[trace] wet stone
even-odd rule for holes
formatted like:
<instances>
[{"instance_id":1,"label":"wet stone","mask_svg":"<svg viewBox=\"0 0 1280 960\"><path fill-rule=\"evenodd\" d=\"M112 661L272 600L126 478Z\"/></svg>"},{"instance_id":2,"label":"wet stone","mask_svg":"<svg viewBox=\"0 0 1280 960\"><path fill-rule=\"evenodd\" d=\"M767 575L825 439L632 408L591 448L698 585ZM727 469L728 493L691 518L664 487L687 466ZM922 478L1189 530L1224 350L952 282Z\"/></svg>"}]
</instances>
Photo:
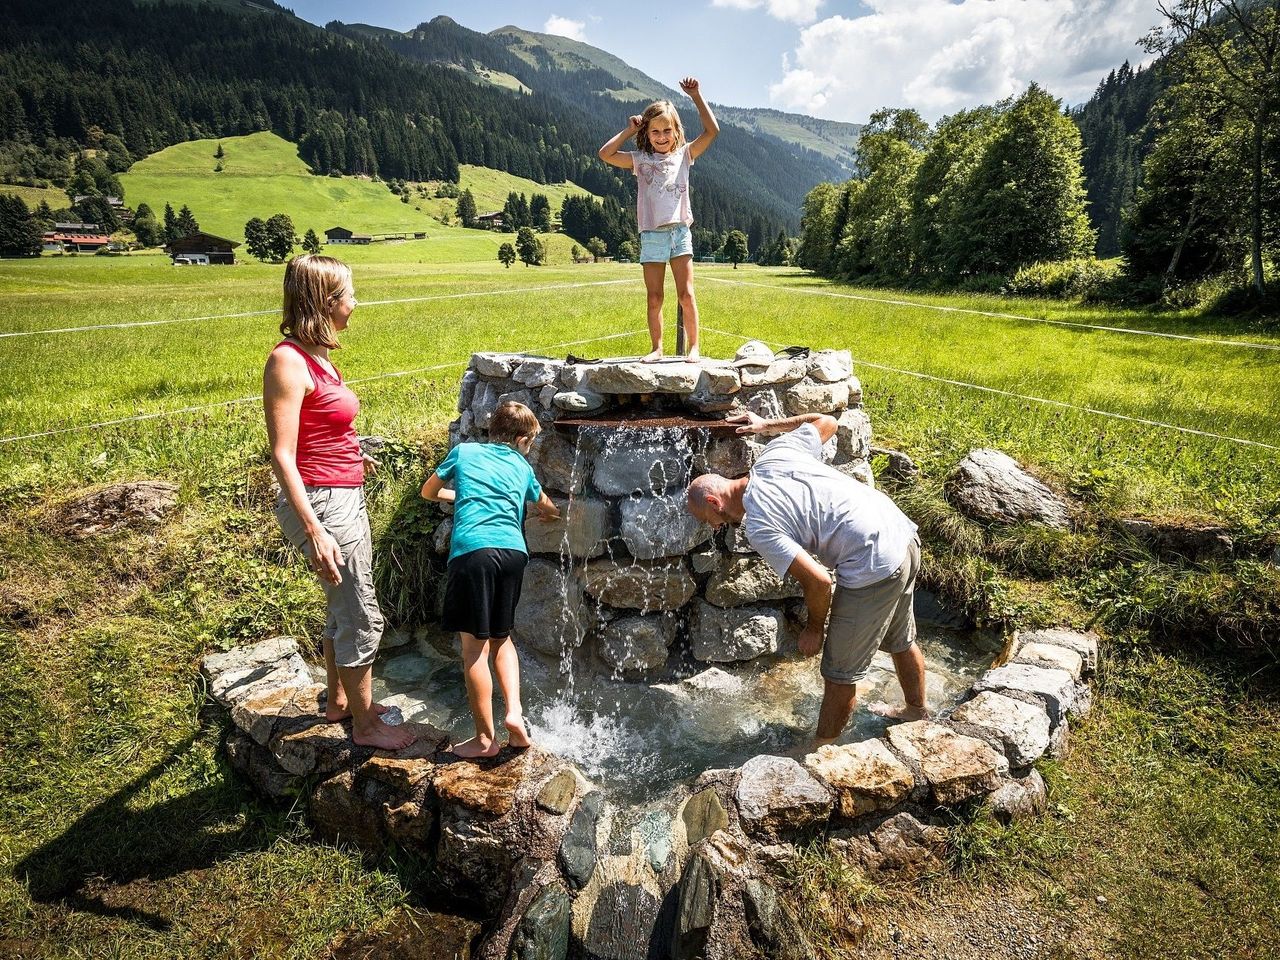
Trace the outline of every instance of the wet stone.
<instances>
[{"instance_id":1,"label":"wet stone","mask_svg":"<svg viewBox=\"0 0 1280 960\"><path fill-rule=\"evenodd\" d=\"M670 859L672 851L671 819L661 811L651 811L644 816L637 825L638 836L645 851L649 866L656 873L661 873Z\"/></svg>"},{"instance_id":2,"label":"wet stone","mask_svg":"<svg viewBox=\"0 0 1280 960\"><path fill-rule=\"evenodd\" d=\"M594 870L597 857L597 825L603 805L603 794L598 791L594 791L584 796L573 816L560 847L559 858L562 869L575 888L581 888L586 884Z\"/></svg>"},{"instance_id":3,"label":"wet stone","mask_svg":"<svg viewBox=\"0 0 1280 960\"><path fill-rule=\"evenodd\" d=\"M707 788L696 793L685 802L680 814L685 828L687 845L692 846L720 830L726 829L729 825L729 818L717 792L713 789Z\"/></svg>"},{"instance_id":4,"label":"wet stone","mask_svg":"<svg viewBox=\"0 0 1280 960\"><path fill-rule=\"evenodd\" d=\"M563 768L541 787L536 798L537 805L546 812L559 816L567 812L576 794L577 786L577 778L571 769Z\"/></svg>"},{"instance_id":5,"label":"wet stone","mask_svg":"<svg viewBox=\"0 0 1280 960\"><path fill-rule=\"evenodd\" d=\"M613 535L611 524L609 504L599 499L551 497L560 512L560 519L549 522L542 521L531 507L527 512L524 527L527 548L532 553L560 553L567 548L569 555L575 558L596 557L604 552L609 538Z\"/></svg>"},{"instance_id":6,"label":"wet stone","mask_svg":"<svg viewBox=\"0 0 1280 960\"><path fill-rule=\"evenodd\" d=\"M900 754L917 762L930 785L936 802L945 805L956 804L973 796L988 792L997 786L1001 775L1009 770L1007 761L982 740L960 734L948 727L929 721L915 721L891 726L887 735L891 744Z\"/></svg>"},{"instance_id":7,"label":"wet stone","mask_svg":"<svg viewBox=\"0 0 1280 960\"><path fill-rule=\"evenodd\" d=\"M558 657L565 646L580 647L588 628L590 616L584 604L582 576L578 571L565 571L558 562L533 559L526 567L520 600L517 608L513 635L518 642L526 643L542 653Z\"/></svg>"},{"instance_id":8,"label":"wet stone","mask_svg":"<svg viewBox=\"0 0 1280 960\"><path fill-rule=\"evenodd\" d=\"M614 671L623 674L645 673L659 669L666 663L669 647L675 638L675 620L671 617L658 614L645 616L630 616L617 618L602 629L598 651L601 657Z\"/></svg>"},{"instance_id":9,"label":"wet stone","mask_svg":"<svg viewBox=\"0 0 1280 960\"><path fill-rule=\"evenodd\" d=\"M830 790L791 758L765 755L752 758L742 766L735 798L743 826L749 833L772 839L781 839L784 835L808 830L826 821L832 810L833 796Z\"/></svg>"},{"instance_id":10,"label":"wet stone","mask_svg":"<svg viewBox=\"0 0 1280 960\"><path fill-rule=\"evenodd\" d=\"M659 899L651 892L638 884L617 882L609 884L601 889L593 906L587 928L585 956L604 958L611 960L647 960L651 956L649 943L661 906Z\"/></svg>"},{"instance_id":11,"label":"wet stone","mask_svg":"<svg viewBox=\"0 0 1280 960\"><path fill-rule=\"evenodd\" d=\"M513 936L509 960L565 960L568 954L571 926L572 901L565 887L559 881L543 885L526 909Z\"/></svg>"},{"instance_id":12,"label":"wet stone","mask_svg":"<svg viewBox=\"0 0 1280 960\"><path fill-rule=\"evenodd\" d=\"M804 766L835 791L837 812L847 819L880 809L891 808L909 795L915 784L913 772L887 747L884 741L876 739L845 745L826 745L804 758Z\"/></svg>"},{"instance_id":13,"label":"wet stone","mask_svg":"<svg viewBox=\"0 0 1280 960\"><path fill-rule=\"evenodd\" d=\"M647 442L637 446L625 445L620 442L607 444L603 455L595 465L593 473L593 484L600 493L611 496L621 496L633 493L659 495L676 486L686 486L690 477L689 455L675 443L651 444Z\"/></svg>"},{"instance_id":14,"label":"wet stone","mask_svg":"<svg viewBox=\"0 0 1280 960\"><path fill-rule=\"evenodd\" d=\"M590 595L599 601L613 607L640 610L644 612L679 609L694 595L696 585L681 558L652 562L634 562L629 564L611 560L590 561L585 568L585 588Z\"/></svg>"},{"instance_id":15,"label":"wet stone","mask_svg":"<svg viewBox=\"0 0 1280 960\"><path fill-rule=\"evenodd\" d=\"M574 437L555 430L548 430L539 435L531 451L530 460L542 485L552 491L576 495L583 493L593 463L599 453L599 445L592 437L581 435Z\"/></svg>"},{"instance_id":16,"label":"wet stone","mask_svg":"<svg viewBox=\"0 0 1280 960\"><path fill-rule=\"evenodd\" d=\"M780 578L763 559L747 556L732 556L722 568L711 577L706 586L706 601L721 607L731 607L763 601L803 597L803 591L799 583L790 577Z\"/></svg>"},{"instance_id":17,"label":"wet stone","mask_svg":"<svg viewBox=\"0 0 1280 960\"><path fill-rule=\"evenodd\" d=\"M638 559L646 560L683 555L699 544L711 539L714 532L711 527L696 520L685 509L686 498L683 491L663 497L650 497L624 500L621 505L621 535L630 553Z\"/></svg>"},{"instance_id":18,"label":"wet stone","mask_svg":"<svg viewBox=\"0 0 1280 960\"><path fill-rule=\"evenodd\" d=\"M692 654L697 660L713 662L732 662L752 659L763 654L777 652L784 625L782 612L763 607L720 608L699 600L696 605L690 632Z\"/></svg>"}]
</instances>

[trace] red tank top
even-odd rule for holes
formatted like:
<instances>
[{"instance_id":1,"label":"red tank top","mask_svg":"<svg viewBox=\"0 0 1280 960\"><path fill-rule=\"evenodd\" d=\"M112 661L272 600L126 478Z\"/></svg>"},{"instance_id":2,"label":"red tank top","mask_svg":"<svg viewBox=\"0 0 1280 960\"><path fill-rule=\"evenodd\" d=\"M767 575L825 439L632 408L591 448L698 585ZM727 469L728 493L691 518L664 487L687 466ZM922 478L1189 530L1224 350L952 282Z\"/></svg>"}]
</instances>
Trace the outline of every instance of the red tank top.
<instances>
[{"instance_id":1,"label":"red tank top","mask_svg":"<svg viewBox=\"0 0 1280 960\"><path fill-rule=\"evenodd\" d=\"M345 386L336 368L332 374L314 358L298 345L286 340L280 344L292 348L302 355L309 369L314 385L313 392L304 396L300 410L296 457L296 464L304 484L311 486L360 487L364 481L364 465L353 422L359 411L359 401L353 392Z\"/></svg>"}]
</instances>

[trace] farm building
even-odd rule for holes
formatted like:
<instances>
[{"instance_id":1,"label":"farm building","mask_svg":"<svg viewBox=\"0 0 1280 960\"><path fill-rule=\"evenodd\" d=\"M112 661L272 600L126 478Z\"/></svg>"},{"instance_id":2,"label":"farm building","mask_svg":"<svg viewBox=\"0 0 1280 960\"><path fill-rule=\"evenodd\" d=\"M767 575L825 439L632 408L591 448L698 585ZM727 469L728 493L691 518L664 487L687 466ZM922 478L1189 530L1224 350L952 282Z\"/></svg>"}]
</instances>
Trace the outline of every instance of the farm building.
<instances>
[{"instance_id":1,"label":"farm building","mask_svg":"<svg viewBox=\"0 0 1280 960\"><path fill-rule=\"evenodd\" d=\"M501 230L504 224L502 211L494 211L478 214L475 219L476 226L494 230Z\"/></svg>"},{"instance_id":2,"label":"farm building","mask_svg":"<svg viewBox=\"0 0 1280 960\"><path fill-rule=\"evenodd\" d=\"M330 244L370 244L374 238L369 234L358 234L346 228L336 226L325 230L325 236Z\"/></svg>"},{"instance_id":3,"label":"farm building","mask_svg":"<svg viewBox=\"0 0 1280 960\"><path fill-rule=\"evenodd\" d=\"M72 232L55 229L44 233L42 237L42 249L46 252L80 252L95 253L110 244L110 237L102 233Z\"/></svg>"},{"instance_id":4,"label":"farm building","mask_svg":"<svg viewBox=\"0 0 1280 960\"><path fill-rule=\"evenodd\" d=\"M164 249L175 262L210 264L234 264L235 258L233 251L240 243L206 233L198 232L168 243Z\"/></svg>"}]
</instances>

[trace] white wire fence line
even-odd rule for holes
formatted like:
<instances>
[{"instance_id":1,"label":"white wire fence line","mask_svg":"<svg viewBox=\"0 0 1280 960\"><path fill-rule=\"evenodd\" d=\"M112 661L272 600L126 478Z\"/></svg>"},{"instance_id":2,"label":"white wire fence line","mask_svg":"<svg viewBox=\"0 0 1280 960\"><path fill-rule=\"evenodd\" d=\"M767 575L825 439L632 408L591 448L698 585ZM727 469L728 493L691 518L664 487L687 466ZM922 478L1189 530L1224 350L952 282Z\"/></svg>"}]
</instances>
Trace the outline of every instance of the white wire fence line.
<instances>
[{"instance_id":1,"label":"white wire fence line","mask_svg":"<svg viewBox=\"0 0 1280 960\"><path fill-rule=\"evenodd\" d=\"M73 433L93 431L121 425L158 419L262 401L262 394L255 395L124 417L27 434L0 437L0 445L32 440ZM343 381L348 384L356 384L409 376L415 374L467 366L471 360L467 359L420 367L407 370L389 372ZM628 331L596 337L526 348L525 352L556 349L638 336L642 331Z\"/></svg>"},{"instance_id":2,"label":"white wire fence line","mask_svg":"<svg viewBox=\"0 0 1280 960\"><path fill-rule=\"evenodd\" d=\"M270 309L215 315L100 324L71 327L0 332L0 339L121 329L231 319L236 319L280 314L280 307ZM482 297L535 293L545 291L633 283L641 283L641 277L623 279L540 285L530 287L458 292L454 293L358 302L359 307L367 307Z\"/></svg>"},{"instance_id":3,"label":"white wire fence line","mask_svg":"<svg viewBox=\"0 0 1280 960\"><path fill-rule=\"evenodd\" d=\"M1086 406L1071 404L1064 401L1021 394L1001 389L890 366L861 359L855 359L855 366L863 366L929 381L1088 414L1165 429L1196 436L1279 452L1280 446L1259 441L1211 432L1160 421L1137 417ZM701 330L746 341L756 339L742 334L717 329L703 325ZM764 340L767 345L782 347L782 343Z\"/></svg>"},{"instance_id":4,"label":"white wire fence line","mask_svg":"<svg viewBox=\"0 0 1280 960\"><path fill-rule=\"evenodd\" d=\"M803 295L843 299L896 306L913 307L938 311L1036 323L1069 328L1186 341L1207 345L1280 352L1280 344L1272 344L1180 334L1136 328L1119 327L1043 318L904 300L884 298L825 290L804 289L779 285L713 277L702 277L709 282L752 287Z\"/></svg>"}]
</instances>

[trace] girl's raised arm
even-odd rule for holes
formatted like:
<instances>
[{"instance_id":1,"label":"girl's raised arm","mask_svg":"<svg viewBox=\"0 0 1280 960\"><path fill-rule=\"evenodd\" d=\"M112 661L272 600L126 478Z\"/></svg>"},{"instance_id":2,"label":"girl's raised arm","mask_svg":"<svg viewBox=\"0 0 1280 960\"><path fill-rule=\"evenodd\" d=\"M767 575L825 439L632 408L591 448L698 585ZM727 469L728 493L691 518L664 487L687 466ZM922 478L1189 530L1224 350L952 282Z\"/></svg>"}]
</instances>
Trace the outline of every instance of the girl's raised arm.
<instances>
[{"instance_id":1,"label":"girl's raised arm","mask_svg":"<svg viewBox=\"0 0 1280 960\"><path fill-rule=\"evenodd\" d=\"M599 149L598 156L604 162L613 166L625 169L632 169L633 165L631 156L629 152L619 152L622 145L637 133L642 123L642 118L638 115L634 115L629 118L628 126Z\"/></svg>"},{"instance_id":2,"label":"girl's raised arm","mask_svg":"<svg viewBox=\"0 0 1280 960\"><path fill-rule=\"evenodd\" d=\"M681 89L692 99L698 111L703 128L702 132L695 140L690 143L689 149L691 157L695 159L701 155L718 135L720 128L709 106L702 96L698 79L691 77L686 77L680 83Z\"/></svg>"}]
</instances>

